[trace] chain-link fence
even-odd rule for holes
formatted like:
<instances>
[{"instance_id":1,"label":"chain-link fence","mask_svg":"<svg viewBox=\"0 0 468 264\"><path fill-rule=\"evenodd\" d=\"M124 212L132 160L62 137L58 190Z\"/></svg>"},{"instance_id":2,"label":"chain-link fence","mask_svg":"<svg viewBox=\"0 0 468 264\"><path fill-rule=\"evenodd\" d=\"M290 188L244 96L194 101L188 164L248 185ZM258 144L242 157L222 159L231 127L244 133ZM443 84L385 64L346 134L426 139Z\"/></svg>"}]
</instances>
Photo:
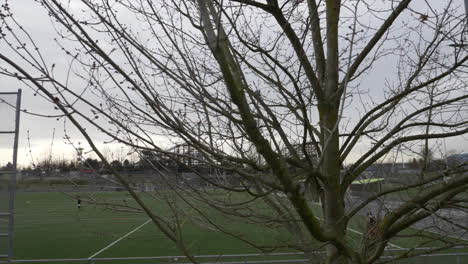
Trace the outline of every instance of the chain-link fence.
<instances>
[{"instance_id":1,"label":"chain-link fence","mask_svg":"<svg viewBox=\"0 0 468 264\"><path fill-rule=\"evenodd\" d=\"M21 94L21 90L9 93L0 92L0 259L10 264L13 256L13 237L14 215L14 204L16 177L17 153L18 145L19 123L20 108Z\"/></svg>"}]
</instances>

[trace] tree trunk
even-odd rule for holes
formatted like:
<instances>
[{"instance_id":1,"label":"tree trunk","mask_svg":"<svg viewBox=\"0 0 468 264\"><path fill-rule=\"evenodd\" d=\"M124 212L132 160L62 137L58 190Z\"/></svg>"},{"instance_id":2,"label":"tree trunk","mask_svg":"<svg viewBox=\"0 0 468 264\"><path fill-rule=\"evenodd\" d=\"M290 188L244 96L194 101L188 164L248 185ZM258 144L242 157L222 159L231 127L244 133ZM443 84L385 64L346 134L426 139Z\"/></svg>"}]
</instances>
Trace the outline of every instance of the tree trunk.
<instances>
[{"instance_id":1,"label":"tree trunk","mask_svg":"<svg viewBox=\"0 0 468 264\"><path fill-rule=\"evenodd\" d=\"M321 173L327 181L324 184L324 205L323 212L325 228L328 230L332 230L337 240L342 241L345 239L344 203L343 195L341 190L340 179L340 168L339 153L339 143L338 128L336 125L338 118L338 105L327 105L321 115L322 133L322 143L323 155L322 160ZM343 252L339 252L335 246L329 245L327 248L327 263L341 263L345 262L344 259Z\"/></svg>"}]
</instances>

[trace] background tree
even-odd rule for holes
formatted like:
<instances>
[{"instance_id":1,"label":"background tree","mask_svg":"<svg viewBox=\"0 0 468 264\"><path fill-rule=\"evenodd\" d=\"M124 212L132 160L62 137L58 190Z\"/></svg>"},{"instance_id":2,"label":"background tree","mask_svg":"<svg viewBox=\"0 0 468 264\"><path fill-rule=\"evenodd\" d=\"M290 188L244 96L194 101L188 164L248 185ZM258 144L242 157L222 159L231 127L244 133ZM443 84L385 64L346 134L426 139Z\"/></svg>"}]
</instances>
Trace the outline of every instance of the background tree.
<instances>
[{"instance_id":1,"label":"background tree","mask_svg":"<svg viewBox=\"0 0 468 264\"><path fill-rule=\"evenodd\" d=\"M99 161L99 160L91 158L86 158L83 163L83 167L86 168L98 171L100 169L101 165Z\"/></svg>"},{"instance_id":2,"label":"background tree","mask_svg":"<svg viewBox=\"0 0 468 264\"><path fill-rule=\"evenodd\" d=\"M122 163L118 160L113 160L110 164L113 168L117 170L121 170L122 168Z\"/></svg>"},{"instance_id":3,"label":"background tree","mask_svg":"<svg viewBox=\"0 0 468 264\"><path fill-rule=\"evenodd\" d=\"M302 250L313 260L312 252L325 247L324 263L372 263L378 261L386 246L412 226L445 210L465 203L457 196L466 190L468 177L462 170L450 169L364 198L347 200L348 187L371 165L394 154L405 155L423 142L461 136L468 132L466 76L464 69L468 56L459 39L465 27L465 17L458 2L433 3L407 0L378 2L362 0L350 1L203 0L191 1L82 1L80 6L55 0L37 0L55 23L57 31L56 44L69 59L62 67L42 56L42 49L15 17L7 2L2 9L2 73L22 81L58 108L77 127L106 166L112 168L93 142L94 134L89 134L85 128L92 126L108 137L140 152L149 151L183 164L187 157L219 169L235 172L240 178L239 186L198 173L201 179L227 192L244 193L242 201L213 198L213 193L188 186L173 185L174 196L187 206L174 209L174 198L164 197L171 209L171 220L159 217L149 209L118 173L114 173L156 225L191 261L196 262L190 249L182 238L177 219L189 217L263 250L286 247ZM205 210L197 209L200 201L224 214L223 223L229 217L287 230L292 239L285 244L265 246L252 241L209 218ZM351 222L376 209L382 212L375 224L375 232L358 243L350 241L351 233L346 231ZM393 208L376 207L383 199L404 190L417 190L418 194L399 201ZM185 144L196 150L182 153L167 151L168 141L174 146ZM451 247L459 243L441 237L438 249ZM267 214L252 208L259 201L270 208ZM154 166L168 185L175 183L158 166ZM417 232L410 235L421 237L421 246L434 238ZM395 258L411 257L428 251L408 251ZM308 197L309 193L321 198L321 206L316 206ZM313 145L315 156L305 150ZM343 170L345 161L352 164ZM258 154L252 156L252 145ZM191 207L191 215L183 213Z\"/></svg>"}]
</instances>

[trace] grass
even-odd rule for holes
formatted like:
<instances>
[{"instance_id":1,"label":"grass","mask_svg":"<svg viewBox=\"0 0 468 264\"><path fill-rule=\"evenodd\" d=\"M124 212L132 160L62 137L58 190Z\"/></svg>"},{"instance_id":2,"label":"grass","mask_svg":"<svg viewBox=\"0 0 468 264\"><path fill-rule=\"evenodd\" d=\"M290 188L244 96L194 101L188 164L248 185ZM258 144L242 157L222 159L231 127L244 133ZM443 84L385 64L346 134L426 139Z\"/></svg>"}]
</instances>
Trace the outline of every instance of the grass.
<instances>
[{"instance_id":1,"label":"grass","mask_svg":"<svg viewBox=\"0 0 468 264\"><path fill-rule=\"evenodd\" d=\"M87 258L148 220L144 214L132 212L118 212L98 206L84 204L83 209L76 209L76 201L70 196L56 192L50 193L18 193L16 201L15 243L14 251L16 259ZM168 239L150 222L109 249L98 255L98 257L133 257L177 255L181 254L172 241ZM236 239L194 224L189 221L181 221L185 223L182 229L184 237L187 237L187 245L196 255L205 254L225 254L258 253L260 252ZM226 222L229 226L230 231L240 233L262 245L274 245L288 239L288 234L280 229L262 228L244 223L232 223ZM102 193L96 194L100 200L109 202L127 200L128 196L122 192ZM168 210L156 200L148 198L144 199L154 211L162 214ZM211 218L220 220L221 215L212 213ZM81 194L82 198L87 195ZM128 204L132 203L129 199Z\"/></svg>"},{"instance_id":2,"label":"grass","mask_svg":"<svg viewBox=\"0 0 468 264\"><path fill-rule=\"evenodd\" d=\"M18 193L16 200L15 245L14 249L15 259L87 258L142 224L149 219L143 214L132 212L117 212L103 207L86 204L79 211L76 207L76 201L69 195L57 192L48 193ZM150 222L96 257L102 258L107 257L132 257L182 255L173 242L168 239ZM213 255L259 253L259 251L238 240L183 219L182 231L188 246L195 255ZM259 244L271 246L279 245L290 239L289 234L280 228L269 228L237 221L226 219L219 213L209 212L210 219L223 222L229 227L229 231L242 234L246 238L253 239ZM359 233L365 232L365 219L361 216L357 216L350 223L349 239L354 240L357 246L363 237ZM101 201L112 202L117 201L133 204L125 192L105 192L93 194ZM389 241L397 247L410 247L423 241L415 238L407 238L403 237ZM145 200L152 209L160 215L167 214L168 208L154 199L144 195ZM426 264L441 263L434 258L418 258L406 263L422 263ZM403 235L424 231L409 229ZM297 250L282 248L278 252L291 252ZM153 261L140 261L131 263L156 263ZM425 246L437 246L436 241ZM302 258L302 256L289 256L286 258ZM426 233L425 235L437 238L434 234ZM257 211L267 210L259 206ZM182 208L190 213L191 208ZM110 263L129 263L114 261ZM232 198L242 200L239 196ZM89 195L83 192L82 197Z\"/></svg>"}]
</instances>

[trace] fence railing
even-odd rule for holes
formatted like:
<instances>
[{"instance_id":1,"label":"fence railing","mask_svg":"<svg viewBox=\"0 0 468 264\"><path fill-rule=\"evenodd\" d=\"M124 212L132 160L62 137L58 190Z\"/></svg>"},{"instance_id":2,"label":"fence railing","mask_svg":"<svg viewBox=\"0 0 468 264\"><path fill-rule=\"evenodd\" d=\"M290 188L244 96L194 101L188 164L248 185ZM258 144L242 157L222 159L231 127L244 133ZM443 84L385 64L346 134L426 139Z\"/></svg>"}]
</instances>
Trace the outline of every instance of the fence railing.
<instances>
[{"instance_id":1,"label":"fence railing","mask_svg":"<svg viewBox=\"0 0 468 264\"><path fill-rule=\"evenodd\" d=\"M309 263L310 261L303 252L287 252L283 253L249 254L202 255L198 255L194 257L202 264L212 264L216 263L231 264L253 264L276 263ZM89 258L39 259L12 259L10 263L84 263L88 264L109 263L117 262L120 263L130 263L135 264L139 263L152 264L165 264L169 263L180 264L186 264L190 263L187 257L174 255L175 256L159 256L137 257L111 257ZM426 264L433 263L456 264L468 263L468 252L453 252L447 253L422 254L418 256L407 259L402 259L391 263L417 263ZM412 251L413 252L421 251L421 252L430 250L434 248L401 248L397 249L388 249L380 259L389 260L395 257L398 252ZM467 247L454 247L449 250L458 250L467 249ZM324 252L313 252L318 256L324 254ZM429 257L433 261L428 261ZM0 263L8 263L1 261Z\"/></svg>"}]
</instances>

